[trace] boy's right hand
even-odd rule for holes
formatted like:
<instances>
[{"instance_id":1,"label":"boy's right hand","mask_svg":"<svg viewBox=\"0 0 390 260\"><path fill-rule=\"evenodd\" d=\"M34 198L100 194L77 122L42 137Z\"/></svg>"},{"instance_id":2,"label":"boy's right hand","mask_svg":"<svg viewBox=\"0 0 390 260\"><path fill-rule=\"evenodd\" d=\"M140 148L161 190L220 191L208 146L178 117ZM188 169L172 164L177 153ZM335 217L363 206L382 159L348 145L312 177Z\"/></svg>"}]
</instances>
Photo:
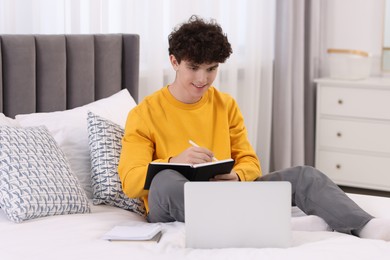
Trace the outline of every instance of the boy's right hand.
<instances>
[{"instance_id":1,"label":"boy's right hand","mask_svg":"<svg viewBox=\"0 0 390 260\"><path fill-rule=\"evenodd\" d=\"M208 162L211 162L214 155L211 151L205 148L201 147L193 147L193 146L188 148L178 155L170 158L169 162L172 163L183 163L196 164Z\"/></svg>"}]
</instances>

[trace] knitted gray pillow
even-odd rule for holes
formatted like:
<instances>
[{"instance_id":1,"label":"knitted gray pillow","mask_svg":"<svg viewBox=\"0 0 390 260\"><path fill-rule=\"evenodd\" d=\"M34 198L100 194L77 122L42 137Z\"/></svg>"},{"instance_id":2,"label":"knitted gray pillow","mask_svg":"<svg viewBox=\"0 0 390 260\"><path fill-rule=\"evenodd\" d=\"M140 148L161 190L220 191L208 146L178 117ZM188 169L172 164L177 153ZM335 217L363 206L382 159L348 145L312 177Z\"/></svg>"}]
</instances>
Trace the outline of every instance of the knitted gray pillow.
<instances>
[{"instance_id":1,"label":"knitted gray pillow","mask_svg":"<svg viewBox=\"0 0 390 260\"><path fill-rule=\"evenodd\" d=\"M15 222L21 222L25 220L47 216L78 213L90 213L90 208L89 202L77 179L71 171L67 160L64 154L48 131L46 127L30 127L24 128L4 126L0 126L0 208L5 211L8 218Z\"/></svg>"}]
</instances>

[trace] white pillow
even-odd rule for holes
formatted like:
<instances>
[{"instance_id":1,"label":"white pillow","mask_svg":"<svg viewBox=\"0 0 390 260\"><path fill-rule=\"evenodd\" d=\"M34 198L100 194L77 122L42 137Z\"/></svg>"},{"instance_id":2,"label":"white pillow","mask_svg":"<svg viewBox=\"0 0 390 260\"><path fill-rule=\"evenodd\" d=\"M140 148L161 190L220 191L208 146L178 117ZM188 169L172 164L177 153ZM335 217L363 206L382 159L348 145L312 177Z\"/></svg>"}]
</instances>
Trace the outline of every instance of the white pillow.
<instances>
[{"instance_id":1,"label":"white pillow","mask_svg":"<svg viewBox=\"0 0 390 260\"><path fill-rule=\"evenodd\" d=\"M9 117L7 117L2 113L0 113L0 126L7 126L18 127L19 125L17 121L16 120Z\"/></svg>"},{"instance_id":2,"label":"white pillow","mask_svg":"<svg viewBox=\"0 0 390 260\"><path fill-rule=\"evenodd\" d=\"M87 194L88 198L92 198L90 153L89 152L87 125L87 113L89 111L108 119L123 127L125 126L128 113L136 104L126 88L111 96L80 107L68 110L46 113L37 113L21 115L16 116L17 122L23 127L45 125L49 131L61 148L68 160L72 171L79 180L81 185Z\"/></svg>"},{"instance_id":3,"label":"white pillow","mask_svg":"<svg viewBox=\"0 0 390 260\"><path fill-rule=\"evenodd\" d=\"M89 213L90 209L89 202L77 179L72 173L64 154L48 131L45 127L29 127L25 128L4 126L0 126L0 206L4 211L10 220L17 222L40 217L55 215L82 213Z\"/></svg>"}]
</instances>

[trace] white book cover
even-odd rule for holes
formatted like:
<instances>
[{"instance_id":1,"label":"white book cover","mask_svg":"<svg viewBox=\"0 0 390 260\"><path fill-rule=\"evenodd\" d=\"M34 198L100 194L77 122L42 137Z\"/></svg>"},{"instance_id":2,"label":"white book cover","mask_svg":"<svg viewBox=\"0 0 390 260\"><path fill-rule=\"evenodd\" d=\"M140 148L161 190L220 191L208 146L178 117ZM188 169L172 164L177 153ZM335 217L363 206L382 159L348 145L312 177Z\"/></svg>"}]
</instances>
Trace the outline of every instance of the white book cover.
<instances>
[{"instance_id":1,"label":"white book cover","mask_svg":"<svg viewBox=\"0 0 390 260\"><path fill-rule=\"evenodd\" d=\"M157 223L156 224L152 223L144 223L146 224L131 226L121 225L115 226L109 231L103 235L102 239L106 240L115 241L144 241L153 240L161 231L161 225Z\"/></svg>"}]
</instances>

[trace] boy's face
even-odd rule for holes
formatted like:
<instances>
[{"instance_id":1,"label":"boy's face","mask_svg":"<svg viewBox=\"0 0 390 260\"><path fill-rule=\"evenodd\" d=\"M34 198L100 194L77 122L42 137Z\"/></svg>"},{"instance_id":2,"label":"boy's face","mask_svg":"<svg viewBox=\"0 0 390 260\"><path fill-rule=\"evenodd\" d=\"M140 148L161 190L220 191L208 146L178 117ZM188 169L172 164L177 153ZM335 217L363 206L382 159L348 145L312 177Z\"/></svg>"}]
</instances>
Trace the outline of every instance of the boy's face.
<instances>
[{"instance_id":1,"label":"boy's face","mask_svg":"<svg viewBox=\"0 0 390 260\"><path fill-rule=\"evenodd\" d=\"M176 98L180 101L186 103L194 103L200 100L207 90L212 84L216 78L218 69L219 63L215 62L207 64L195 64L189 61L182 60L179 64L173 55L171 55L171 61L173 66L176 71L176 77L175 82L171 85L174 89L173 93Z\"/></svg>"}]
</instances>

